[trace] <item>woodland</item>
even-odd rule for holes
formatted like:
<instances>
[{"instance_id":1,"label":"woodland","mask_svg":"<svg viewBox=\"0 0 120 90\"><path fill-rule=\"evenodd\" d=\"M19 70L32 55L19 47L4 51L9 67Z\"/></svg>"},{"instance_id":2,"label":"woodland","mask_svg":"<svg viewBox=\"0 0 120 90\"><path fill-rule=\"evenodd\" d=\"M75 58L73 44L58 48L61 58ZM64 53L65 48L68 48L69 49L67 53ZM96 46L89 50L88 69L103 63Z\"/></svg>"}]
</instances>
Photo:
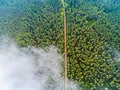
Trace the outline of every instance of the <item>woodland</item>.
<instances>
[{"instance_id":1,"label":"woodland","mask_svg":"<svg viewBox=\"0 0 120 90\"><path fill-rule=\"evenodd\" d=\"M108 88L108 90L120 90L120 7L120 0L65 0L66 13L67 21L67 48L68 56L67 54L68 64L68 77L71 81L75 82L84 90L107 90L104 88ZM20 47L25 47L29 46L40 47L46 50L51 46L55 46L58 48L58 52L62 55L64 54L64 29L63 6L61 0L14 0L10 0L3 2L5 0L0 0L1 5L0 6L3 10L0 18L2 18L0 22L0 30L1 34L6 33L15 40ZM5 18L6 12L7 16ZM64 70L63 73L64 75Z\"/></svg>"}]
</instances>

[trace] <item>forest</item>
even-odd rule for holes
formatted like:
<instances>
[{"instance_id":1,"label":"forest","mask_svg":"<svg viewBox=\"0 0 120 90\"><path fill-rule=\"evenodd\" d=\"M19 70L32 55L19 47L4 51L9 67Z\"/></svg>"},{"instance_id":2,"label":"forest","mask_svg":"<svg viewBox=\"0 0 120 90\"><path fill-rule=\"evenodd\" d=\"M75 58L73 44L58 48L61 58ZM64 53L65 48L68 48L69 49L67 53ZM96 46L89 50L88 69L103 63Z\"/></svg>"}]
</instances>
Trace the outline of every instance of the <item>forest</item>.
<instances>
[{"instance_id":1,"label":"forest","mask_svg":"<svg viewBox=\"0 0 120 90\"><path fill-rule=\"evenodd\" d=\"M66 13L67 21L67 48L68 56L67 54L68 64L68 78L72 81L76 82L83 90L120 90L120 7L120 0L65 0ZM10 0L3 1L5 0L0 0L0 8L2 8L0 11L0 31L0 35L5 33L15 40L20 47L25 47L29 46L40 47L47 50L49 46L55 46L58 48L58 52L63 55L64 53L64 26L63 9L63 5L61 0ZM64 75L64 70L63 73Z\"/></svg>"}]
</instances>

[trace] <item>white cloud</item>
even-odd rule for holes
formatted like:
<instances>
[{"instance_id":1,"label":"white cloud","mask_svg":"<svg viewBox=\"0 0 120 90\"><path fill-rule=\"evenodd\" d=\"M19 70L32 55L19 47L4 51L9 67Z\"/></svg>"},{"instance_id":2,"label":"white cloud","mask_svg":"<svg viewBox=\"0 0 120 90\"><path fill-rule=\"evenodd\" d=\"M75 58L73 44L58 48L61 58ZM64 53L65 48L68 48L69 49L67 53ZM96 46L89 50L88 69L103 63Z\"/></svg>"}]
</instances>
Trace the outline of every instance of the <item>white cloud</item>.
<instances>
[{"instance_id":1,"label":"white cloud","mask_svg":"<svg viewBox=\"0 0 120 90\"><path fill-rule=\"evenodd\" d=\"M60 61L63 60L62 56L58 54L55 47L50 47L48 51L47 52L40 48L19 48L14 43L10 43L12 42L5 39L2 42L1 40L0 49L0 90L63 90L64 84L64 80L61 75L61 68ZM72 83L72 84L68 85L73 89L70 90L77 90L77 88L76 84L73 83L69 81L69 83Z\"/></svg>"}]
</instances>

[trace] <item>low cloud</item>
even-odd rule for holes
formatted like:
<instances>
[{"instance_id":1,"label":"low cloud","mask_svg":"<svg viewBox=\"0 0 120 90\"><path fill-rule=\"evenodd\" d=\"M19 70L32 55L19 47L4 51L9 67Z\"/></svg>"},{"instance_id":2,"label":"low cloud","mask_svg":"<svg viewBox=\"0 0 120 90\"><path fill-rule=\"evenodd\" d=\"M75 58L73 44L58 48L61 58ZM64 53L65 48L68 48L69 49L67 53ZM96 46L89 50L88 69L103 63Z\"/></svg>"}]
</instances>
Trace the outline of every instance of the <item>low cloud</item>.
<instances>
[{"instance_id":1,"label":"low cloud","mask_svg":"<svg viewBox=\"0 0 120 90\"><path fill-rule=\"evenodd\" d=\"M54 47L50 47L48 51L46 51L40 48L33 48L35 47L29 48L21 48L17 47L17 45L9 40L5 39L1 41L0 48L0 90L63 90L64 88L64 80L61 73L62 73L62 70L61 63L63 60L62 56L61 55L57 53L57 49ZM74 83L69 81L69 90L78 90L77 87L78 86Z\"/></svg>"}]
</instances>

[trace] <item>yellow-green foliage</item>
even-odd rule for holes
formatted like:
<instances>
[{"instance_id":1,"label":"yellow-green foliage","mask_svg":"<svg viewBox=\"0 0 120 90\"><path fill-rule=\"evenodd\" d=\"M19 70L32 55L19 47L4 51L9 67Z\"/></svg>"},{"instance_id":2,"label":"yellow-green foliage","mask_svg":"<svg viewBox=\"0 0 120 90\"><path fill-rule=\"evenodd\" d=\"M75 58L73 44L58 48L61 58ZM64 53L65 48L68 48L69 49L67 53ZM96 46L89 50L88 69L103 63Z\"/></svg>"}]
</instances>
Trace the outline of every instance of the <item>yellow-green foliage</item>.
<instances>
[{"instance_id":1,"label":"yellow-green foliage","mask_svg":"<svg viewBox=\"0 0 120 90\"><path fill-rule=\"evenodd\" d=\"M119 53L120 50L120 27L117 20L113 22L114 18L116 18L114 10L114 15L113 17L111 11L109 16L106 8L104 7L109 5L106 2L106 4L100 0L95 0L97 1L91 0L92 1L86 0L66 0L67 6L66 10L67 16L67 39L68 61L68 78L71 80L76 81L82 88L83 86L83 90L91 90L89 89L98 90L108 88L111 90L119 90L120 88L120 70L119 65L120 65L117 61L114 50L115 52L117 49ZM50 45L54 45L58 47L60 53L63 53L64 47L63 17L62 3L58 0L47 0L50 2L45 1L47 2L44 2L40 5L35 5L33 4L30 8L26 17L21 18L21 23L24 23L25 28L26 26L26 31L21 32L17 32L16 36L15 38L18 43L18 45L22 46L26 46L31 45L33 46L45 48ZM113 2L113 0L109 1ZM110 18L111 15L112 17Z\"/></svg>"}]
</instances>

